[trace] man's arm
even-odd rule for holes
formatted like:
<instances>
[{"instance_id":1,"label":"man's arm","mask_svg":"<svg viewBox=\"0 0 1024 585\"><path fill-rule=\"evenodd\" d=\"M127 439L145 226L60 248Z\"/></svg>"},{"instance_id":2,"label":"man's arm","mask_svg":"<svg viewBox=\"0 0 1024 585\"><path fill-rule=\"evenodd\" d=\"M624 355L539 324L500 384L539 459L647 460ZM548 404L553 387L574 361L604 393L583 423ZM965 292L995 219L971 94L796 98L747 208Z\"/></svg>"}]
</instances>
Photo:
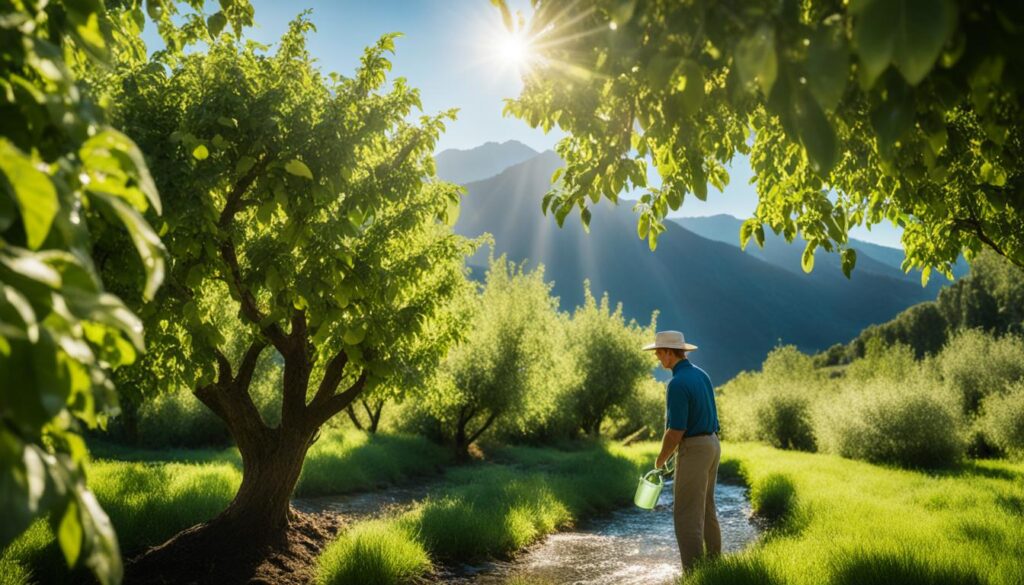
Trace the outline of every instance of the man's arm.
<instances>
[{"instance_id":1,"label":"man's arm","mask_svg":"<svg viewBox=\"0 0 1024 585\"><path fill-rule=\"evenodd\" d=\"M685 431L669 428L665 432L663 438L662 448L660 453L656 460L656 468L661 468L665 465L669 458L677 448L684 437Z\"/></svg>"}]
</instances>

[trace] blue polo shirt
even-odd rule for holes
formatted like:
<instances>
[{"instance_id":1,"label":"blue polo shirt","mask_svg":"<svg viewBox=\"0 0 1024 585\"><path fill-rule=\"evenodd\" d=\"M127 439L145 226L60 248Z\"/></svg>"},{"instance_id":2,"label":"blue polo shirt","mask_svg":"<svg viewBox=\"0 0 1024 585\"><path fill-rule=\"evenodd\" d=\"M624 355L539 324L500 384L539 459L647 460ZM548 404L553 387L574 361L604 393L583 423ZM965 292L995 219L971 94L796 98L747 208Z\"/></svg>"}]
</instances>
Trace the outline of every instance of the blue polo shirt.
<instances>
[{"instance_id":1,"label":"blue polo shirt","mask_svg":"<svg viewBox=\"0 0 1024 585\"><path fill-rule=\"evenodd\" d=\"M687 359L682 359L673 368L673 378L668 382L666 398L666 429L685 430L687 435L716 432L720 430L713 388L709 377L705 371L695 366Z\"/></svg>"}]
</instances>

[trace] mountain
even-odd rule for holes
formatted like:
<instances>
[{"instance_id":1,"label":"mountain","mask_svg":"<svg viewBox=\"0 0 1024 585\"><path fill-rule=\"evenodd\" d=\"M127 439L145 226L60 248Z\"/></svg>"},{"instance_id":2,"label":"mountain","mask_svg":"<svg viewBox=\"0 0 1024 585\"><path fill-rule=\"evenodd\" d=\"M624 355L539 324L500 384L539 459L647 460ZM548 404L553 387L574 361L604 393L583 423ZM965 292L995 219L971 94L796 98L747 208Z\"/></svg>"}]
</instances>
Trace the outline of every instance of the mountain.
<instances>
[{"instance_id":1,"label":"mountain","mask_svg":"<svg viewBox=\"0 0 1024 585\"><path fill-rule=\"evenodd\" d=\"M857 253L857 263L852 278L857 278L858 273L868 272L916 283L920 283L920 272L903 273L901 266L905 256L902 249L889 247L851 238L850 245ZM752 240L744 251L762 260L799 274L804 274L800 266L800 259L805 243L799 236L793 243L787 243L783 237L766 229L765 248L759 248ZM687 229L706 238L727 243L739 247L739 233L743 220L727 214L721 214L704 217L675 217L670 219ZM842 273L838 253L831 253L818 249L815 256L815 269L807 278L819 278L824 274L834 277L836 273ZM929 282L927 288L930 298L934 298L938 291L950 282L940 276L935 276ZM952 267L955 278L963 277L969 270L967 263L962 259Z\"/></svg>"},{"instance_id":2,"label":"mountain","mask_svg":"<svg viewBox=\"0 0 1024 585\"><path fill-rule=\"evenodd\" d=\"M806 279L822 281L846 277L842 275L839 255L820 249L816 250L814 270L808 274L801 270L801 256L806 242L798 236L792 243L786 242L783 236L766 230L764 247L760 248L752 240L748 245L745 252L759 259L794 273ZM856 280L868 273L919 284L921 275L917 272L905 273L900 268L904 255L902 250L878 245L851 238L850 245L857 253L857 263L850 280ZM704 217L679 217L670 219L683 227L706 238L730 244L739 248L739 233L743 220L726 214ZM932 278L926 288L929 298L933 298L947 281L942 278Z\"/></svg>"},{"instance_id":3,"label":"mountain","mask_svg":"<svg viewBox=\"0 0 1024 585\"><path fill-rule=\"evenodd\" d=\"M552 173L562 161L550 150L485 180L468 183L456 231L467 236L493 233L496 254L505 254L512 260L544 265L563 309L570 310L583 301L583 279L589 279L595 295L607 292L613 302L622 302L625 314L645 324L656 310L660 329L680 329L700 347L693 360L708 370L716 381L723 382L742 370L758 368L767 352L780 342L795 344L806 352L817 351L854 337L867 325L886 321L906 307L935 297L917 284L865 270L849 282L844 278L808 278L741 252L737 246L705 238L669 221L654 253L636 235L636 218L629 208L603 203L594 207L589 234L584 231L578 217L571 215L560 230L553 217L541 214L540 200L549 187ZM485 264L487 251L481 251L470 263Z\"/></svg>"},{"instance_id":4,"label":"mountain","mask_svg":"<svg viewBox=\"0 0 1024 585\"><path fill-rule=\"evenodd\" d=\"M467 150L451 149L445 150L435 156L437 176L443 180L463 184L495 176L505 169L538 155L537 151L517 141L510 140L502 143L488 142L479 147Z\"/></svg>"}]
</instances>

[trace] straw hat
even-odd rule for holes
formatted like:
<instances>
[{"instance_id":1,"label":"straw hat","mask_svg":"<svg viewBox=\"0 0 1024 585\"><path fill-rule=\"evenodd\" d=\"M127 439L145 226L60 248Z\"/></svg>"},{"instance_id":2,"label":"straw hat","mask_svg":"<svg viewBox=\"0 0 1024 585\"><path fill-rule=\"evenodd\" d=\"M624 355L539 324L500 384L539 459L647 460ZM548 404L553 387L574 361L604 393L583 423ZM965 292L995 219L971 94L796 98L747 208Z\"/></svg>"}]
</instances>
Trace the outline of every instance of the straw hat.
<instances>
[{"instance_id":1,"label":"straw hat","mask_svg":"<svg viewBox=\"0 0 1024 585\"><path fill-rule=\"evenodd\" d=\"M661 331L656 333L655 342L647 345L642 348L644 350L651 350L659 348L664 348L681 349L687 351L692 351L698 349L698 346L687 343L682 332L676 331Z\"/></svg>"}]
</instances>

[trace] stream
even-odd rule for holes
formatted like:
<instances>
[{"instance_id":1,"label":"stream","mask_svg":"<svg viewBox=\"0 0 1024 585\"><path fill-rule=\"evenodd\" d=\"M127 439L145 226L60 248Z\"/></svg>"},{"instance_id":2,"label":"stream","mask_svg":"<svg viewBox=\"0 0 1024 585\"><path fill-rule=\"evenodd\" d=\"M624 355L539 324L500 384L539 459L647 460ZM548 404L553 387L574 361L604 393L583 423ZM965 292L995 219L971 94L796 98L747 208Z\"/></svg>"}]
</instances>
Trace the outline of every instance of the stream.
<instances>
[{"instance_id":1,"label":"stream","mask_svg":"<svg viewBox=\"0 0 1024 585\"><path fill-rule=\"evenodd\" d=\"M466 585L499 585L516 576L531 578L543 583L585 585L647 585L673 583L681 573L679 554L675 538L671 511L673 502L671 484L666 484L654 510L647 511L634 507L623 508L610 514L581 523L577 530L555 533L525 550L512 561L462 567L461 575L447 581ZM716 490L716 501L721 529L724 553L740 551L754 541L758 532L750 520L752 510L744 487L719 483Z\"/></svg>"},{"instance_id":2,"label":"stream","mask_svg":"<svg viewBox=\"0 0 1024 585\"><path fill-rule=\"evenodd\" d=\"M654 510L648 511L631 506L583 522L574 530L552 534L518 554L514 560L450 567L442 573L443 582L464 585L500 585L515 576L531 578L543 583L583 585L655 585L672 583L682 573L672 520L672 483L667 483ZM400 512L413 506L442 484L434 481L421 484L350 495L294 499L292 505L305 512L338 514L350 521L360 521ZM745 487L720 483L716 487L716 500L724 553L740 551L757 538L757 530L750 520L751 508Z\"/></svg>"}]
</instances>

